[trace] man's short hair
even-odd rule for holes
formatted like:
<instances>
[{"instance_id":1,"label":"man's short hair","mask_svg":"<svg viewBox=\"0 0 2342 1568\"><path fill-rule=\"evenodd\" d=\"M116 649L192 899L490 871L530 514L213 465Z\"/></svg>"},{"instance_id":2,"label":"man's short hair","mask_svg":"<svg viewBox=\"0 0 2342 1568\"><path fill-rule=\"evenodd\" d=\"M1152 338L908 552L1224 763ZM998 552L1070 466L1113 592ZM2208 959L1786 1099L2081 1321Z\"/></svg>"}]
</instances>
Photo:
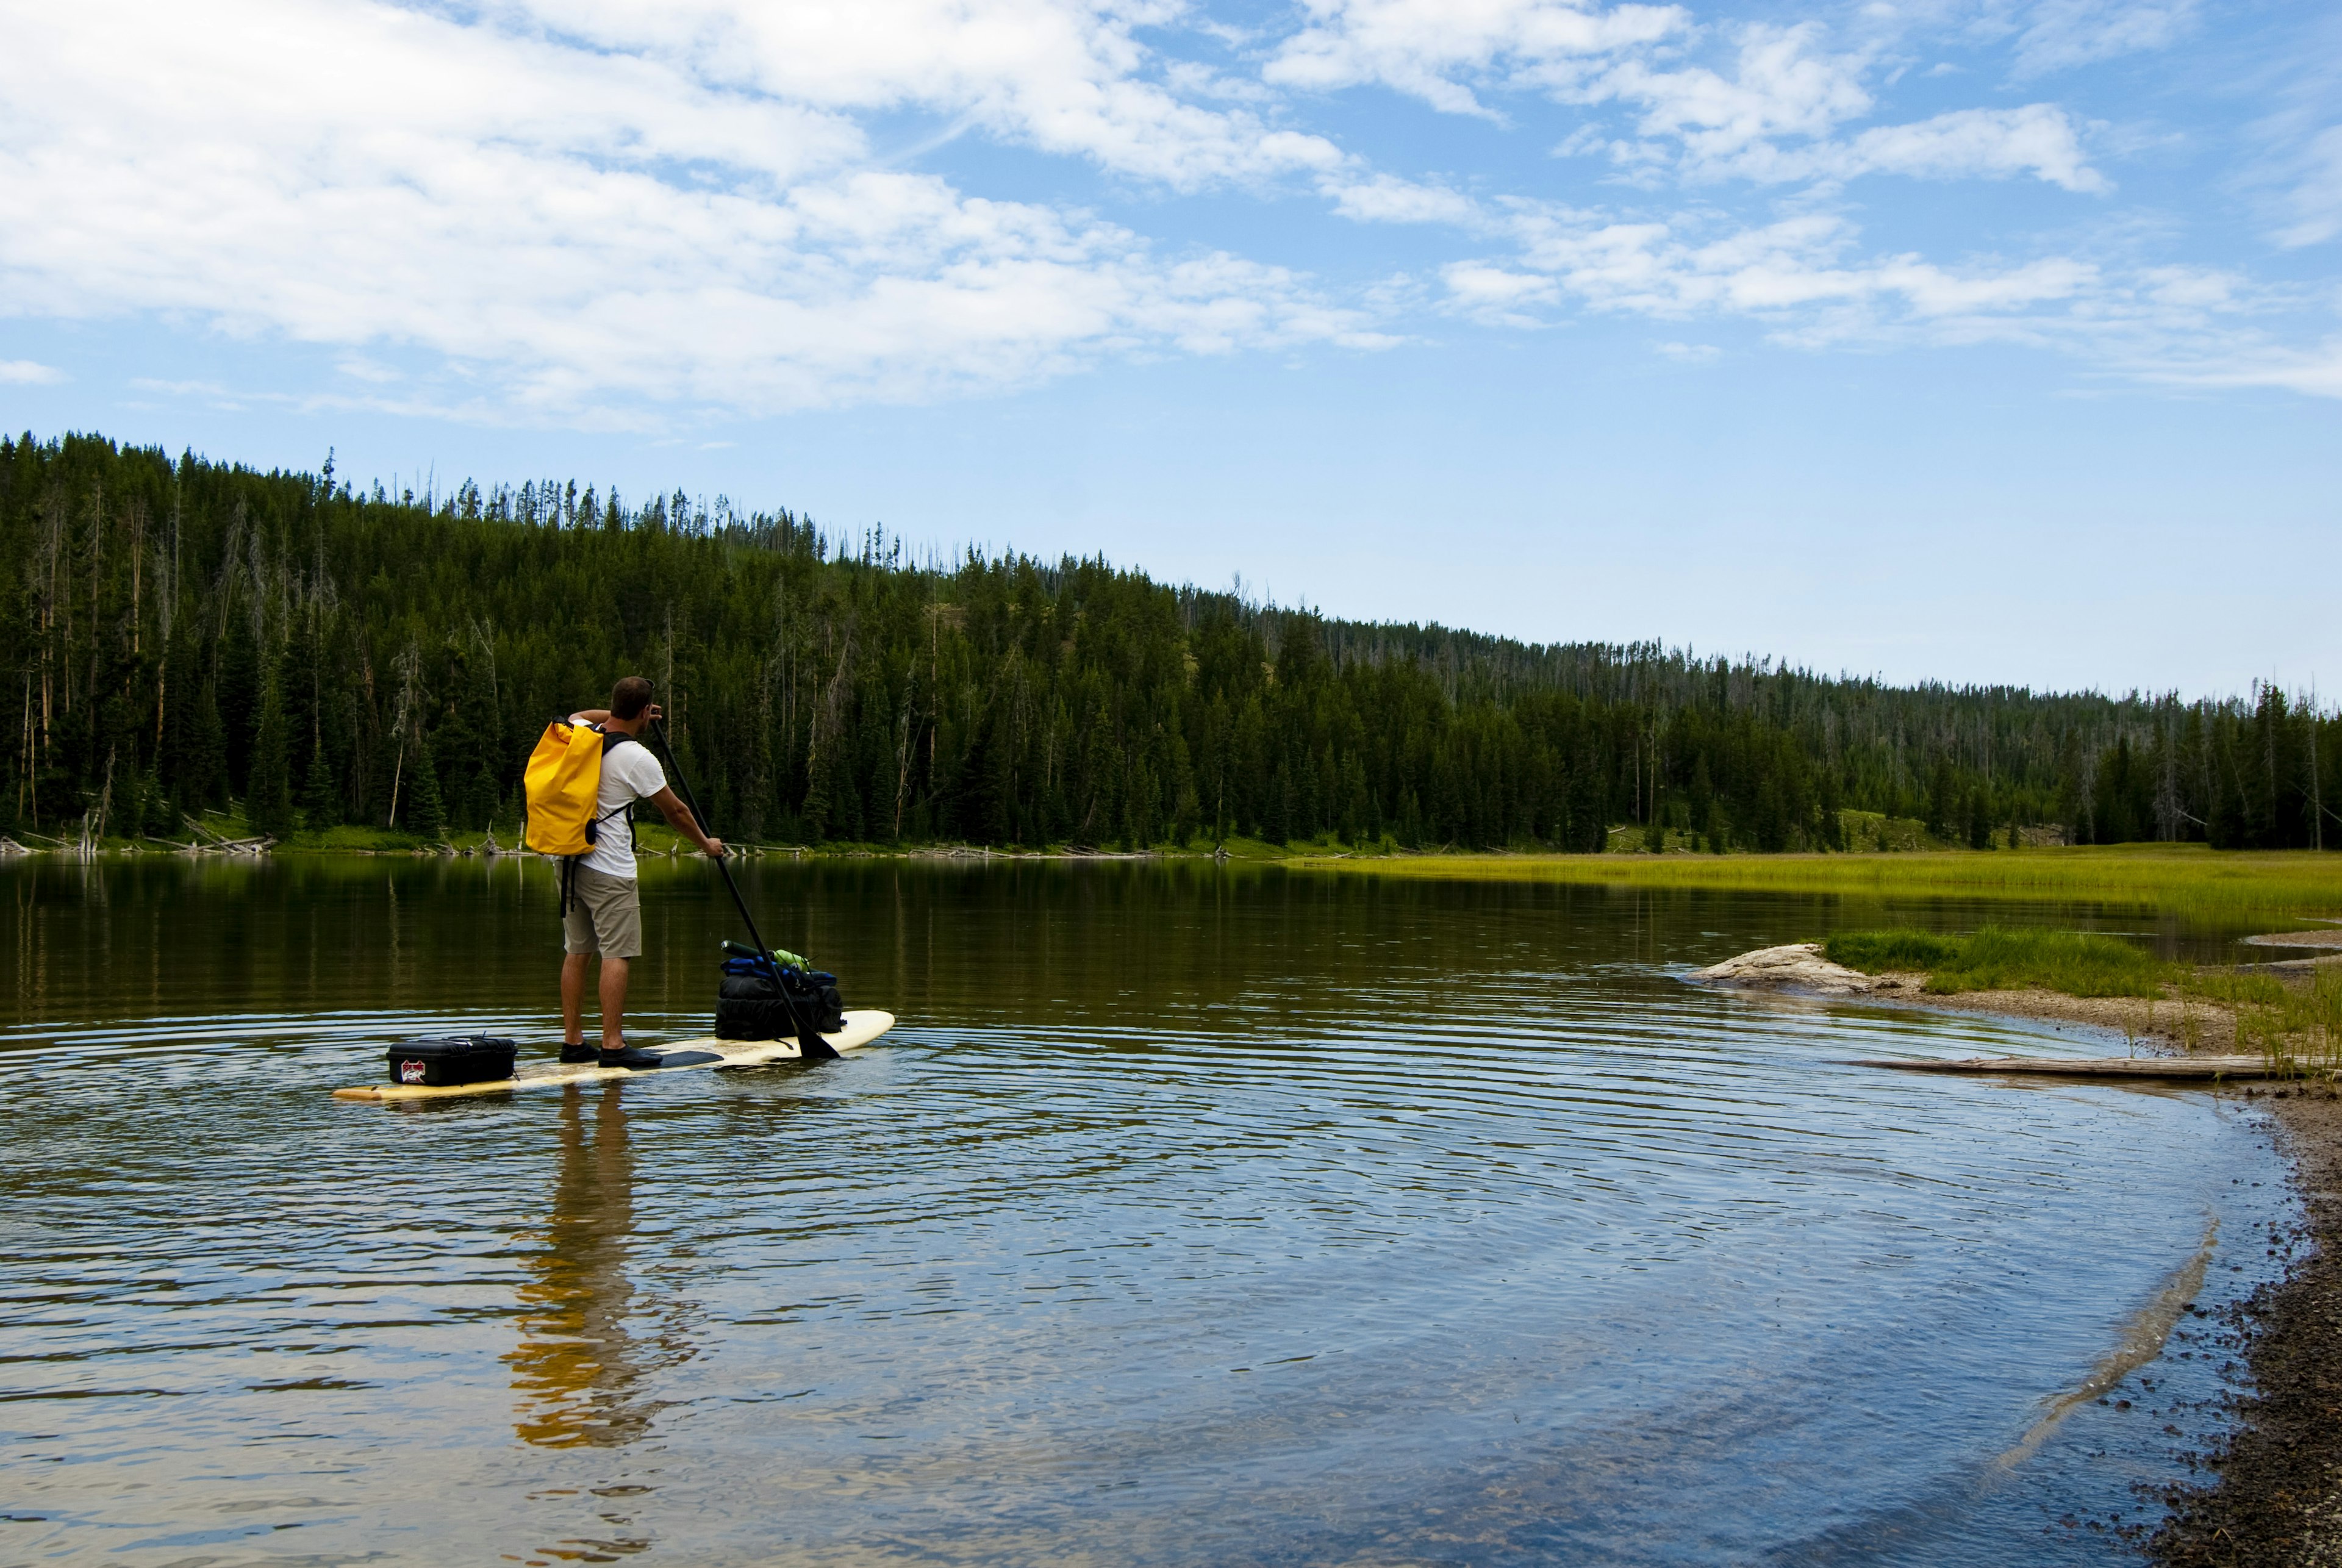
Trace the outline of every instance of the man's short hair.
<instances>
[{"instance_id":1,"label":"man's short hair","mask_svg":"<svg viewBox=\"0 0 2342 1568\"><path fill-rule=\"evenodd\" d=\"M610 713L617 719L630 721L640 715L650 703L653 691L652 683L638 674L621 678L613 688L609 706Z\"/></svg>"}]
</instances>

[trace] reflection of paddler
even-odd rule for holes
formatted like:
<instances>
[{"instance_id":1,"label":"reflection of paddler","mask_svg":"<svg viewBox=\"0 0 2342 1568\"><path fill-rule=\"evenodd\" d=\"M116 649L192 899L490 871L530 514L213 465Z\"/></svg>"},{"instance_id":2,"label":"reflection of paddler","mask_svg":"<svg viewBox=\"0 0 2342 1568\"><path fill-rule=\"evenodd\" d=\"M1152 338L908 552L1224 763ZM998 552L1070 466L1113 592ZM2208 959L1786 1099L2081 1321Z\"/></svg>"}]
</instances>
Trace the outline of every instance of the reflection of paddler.
<instances>
[{"instance_id":1,"label":"reflection of paddler","mask_svg":"<svg viewBox=\"0 0 2342 1568\"><path fill-rule=\"evenodd\" d=\"M616 1083L604 1088L588 1134L582 1089L567 1090L560 1121L560 1159L549 1221L524 1262L530 1277L517 1293L523 1308L519 1345L505 1358L514 1368L517 1435L526 1443L549 1446L613 1446L642 1437L656 1409L636 1393L647 1364L624 1328L636 1293L626 1272L633 1167L622 1097Z\"/></svg>"}]
</instances>

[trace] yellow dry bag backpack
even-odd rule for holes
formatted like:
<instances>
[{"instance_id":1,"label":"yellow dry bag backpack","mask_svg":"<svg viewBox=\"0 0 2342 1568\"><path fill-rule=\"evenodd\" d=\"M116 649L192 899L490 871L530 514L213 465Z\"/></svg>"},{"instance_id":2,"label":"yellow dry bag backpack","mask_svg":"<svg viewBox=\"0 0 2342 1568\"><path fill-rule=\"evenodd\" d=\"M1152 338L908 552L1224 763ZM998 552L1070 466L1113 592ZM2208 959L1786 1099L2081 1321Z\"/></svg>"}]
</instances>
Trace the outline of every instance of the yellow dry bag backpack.
<instances>
[{"instance_id":1,"label":"yellow dry bag backpack","mask_svg":"<svg viewBox=\"0 0 2342 1568\"><path fill-rule=\"evenodd\" d=\"M523 840L526 848L562 860L562 912L565 915L571 900L575 865L596 844L604 817L597 814L597 792L603 759L608 751L633 741L633 736L564 718L549 723L525 766L524 785L527 819ZM630 804L608 814L626 816L629 835L632 832Z\"/></svg>"}]
</instances>

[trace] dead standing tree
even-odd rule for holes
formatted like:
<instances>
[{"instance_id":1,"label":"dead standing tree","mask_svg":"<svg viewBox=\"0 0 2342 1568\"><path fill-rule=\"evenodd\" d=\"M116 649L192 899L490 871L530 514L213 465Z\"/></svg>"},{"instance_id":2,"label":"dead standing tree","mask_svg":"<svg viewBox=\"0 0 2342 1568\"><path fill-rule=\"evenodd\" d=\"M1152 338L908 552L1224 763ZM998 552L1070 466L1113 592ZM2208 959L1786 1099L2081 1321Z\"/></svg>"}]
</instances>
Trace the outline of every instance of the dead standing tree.
<instances>
[{"instance_id":1,"label":"dead standing tree","mask_svg":"<svg viewBox=\"0 0 2342 1568\"><path fill-rule=\"evenodd\" d=\"M394 661L393 672L397 683L391 729L397 741L385 826L395 825L397 820L398 801L410 734L419 718L421 705L420 654L417 641L411 637Z\"/></svg>"}]
</instances>

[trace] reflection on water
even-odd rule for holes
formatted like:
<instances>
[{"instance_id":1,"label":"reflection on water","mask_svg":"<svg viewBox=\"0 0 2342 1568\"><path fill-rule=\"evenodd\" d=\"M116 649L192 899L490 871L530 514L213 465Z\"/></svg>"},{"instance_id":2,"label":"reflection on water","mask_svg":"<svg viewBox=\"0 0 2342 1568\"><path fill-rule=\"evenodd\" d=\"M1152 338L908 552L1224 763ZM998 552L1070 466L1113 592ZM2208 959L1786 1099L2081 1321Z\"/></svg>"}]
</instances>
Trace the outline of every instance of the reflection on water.
<instances>
[{"instance_id":1,"label":"reflection on water","mask_svg":"<svg viewBox=\"0 0 2342 1568\"><path fill-rule=\"evenodd\" d=\"M1883 920L1972 925L1977 909L1580 888L1386 884L1187 866L762 865L748 874L775 940L816 955L905 1022L882 1046L843 1062L395 1108L335 1103L328 1089L380 1074L383 1045L410 1033L488 1029L555 1048L555 894L539 867L360 860L269 865L0 868L0 1563L668 1561L696 1563L2098 1563L2119 1527L2221 1413L2223 1358L2180 1298L2217 1308L2271 1272L2282 1171L2239 1107L2195 1093L1936 1079L1847 1068L1849 1056L2103 1049L2059 1031L1856 1006L1770 1005L1681 985L1676 974L1742 949ZM652 867L636 994L645 1038L704 1032L728 906L703 866Z\"/></svg>"},{"instance_id":2,"label":"reflection on water","mask_svg":"<svg viewBox=\"0 0 2342 1568\"><path fill-rule=\"evenodd\" d=\"M658 1406L643 1390L645 1374L683 1360L689 1353L669 1326L656 1348L638 1342L626 1328L636 1298L628 1275L634 1174L623 1089L612 1084L597 1091L575 1085L565 1091L558 1119L559 1146L549 1214L541 1231L520 1237L527 1279L518 1289L520 1343L507 1356L517 1402L515 1432L524 1442L550 1447L622 1444L644 1436Z\"/></svg>"}]
</instances>

